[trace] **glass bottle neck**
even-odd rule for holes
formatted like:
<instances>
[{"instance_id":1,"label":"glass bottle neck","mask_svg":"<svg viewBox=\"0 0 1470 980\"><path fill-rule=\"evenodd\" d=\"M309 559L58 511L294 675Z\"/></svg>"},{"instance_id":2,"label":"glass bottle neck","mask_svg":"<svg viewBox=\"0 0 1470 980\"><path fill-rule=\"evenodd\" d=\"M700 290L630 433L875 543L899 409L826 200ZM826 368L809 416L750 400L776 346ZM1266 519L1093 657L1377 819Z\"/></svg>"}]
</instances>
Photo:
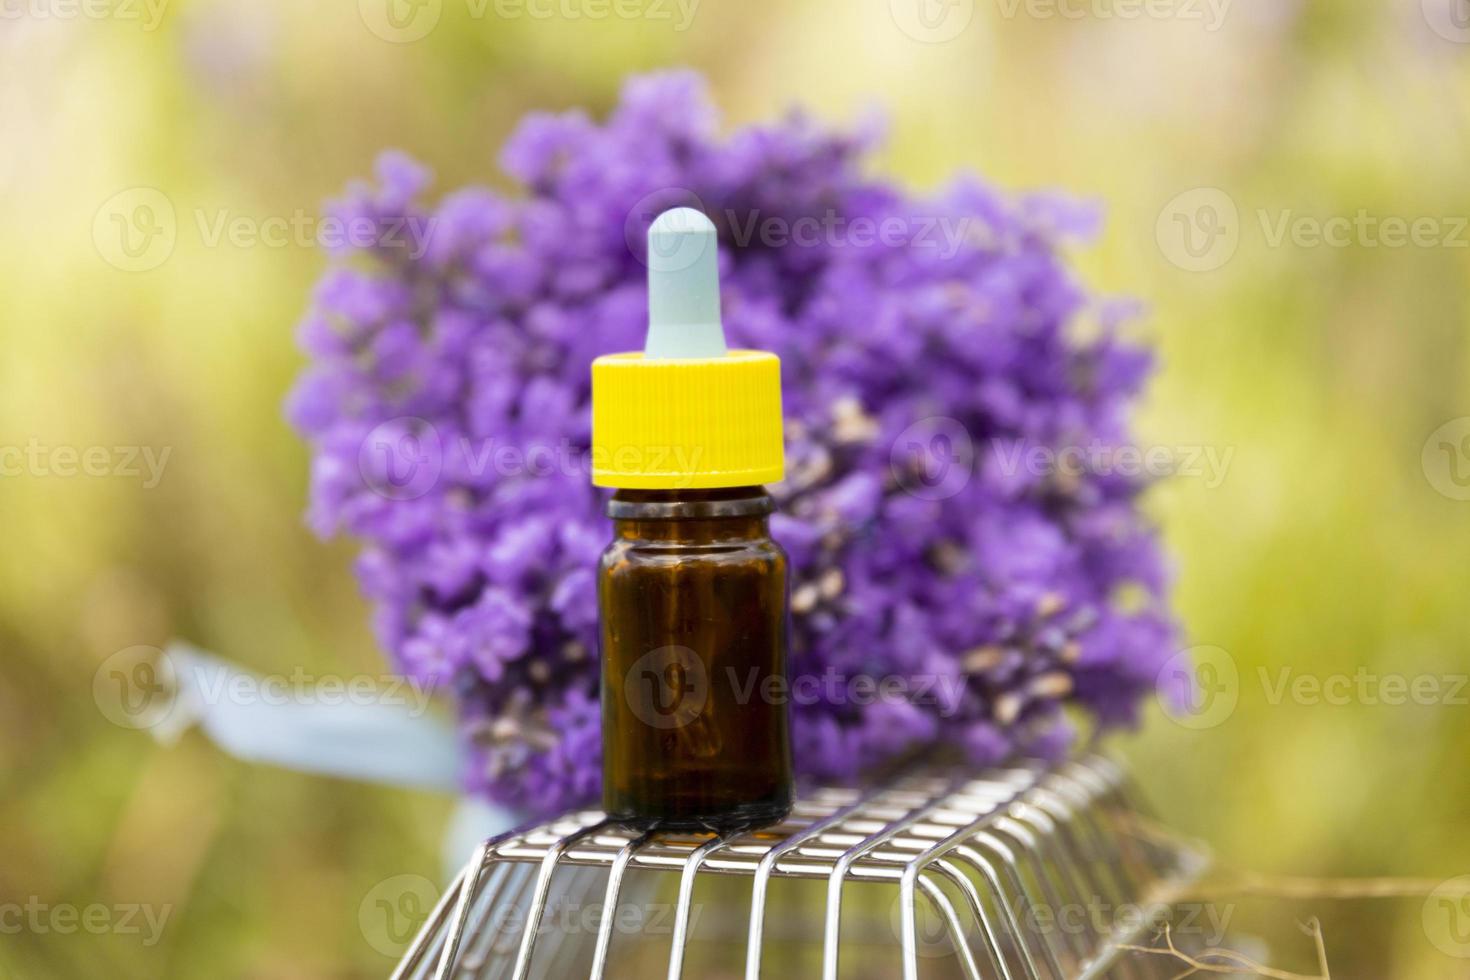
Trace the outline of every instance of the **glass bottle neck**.
<instances>
[{"instance_id":1,"label":"glass bottle neck","mask_svg":"<svg viewBox=\"0 0 1470 980\"><path fill-rule=\"evenodd\" d=\"M615 520L619 537L642 539L681 539L715 537L763 537L769 534L768 518L775 508L774 500L761 486L731 488L656 490L618 490L607 504L607 515Z\"/></svg>"}]
</instances>

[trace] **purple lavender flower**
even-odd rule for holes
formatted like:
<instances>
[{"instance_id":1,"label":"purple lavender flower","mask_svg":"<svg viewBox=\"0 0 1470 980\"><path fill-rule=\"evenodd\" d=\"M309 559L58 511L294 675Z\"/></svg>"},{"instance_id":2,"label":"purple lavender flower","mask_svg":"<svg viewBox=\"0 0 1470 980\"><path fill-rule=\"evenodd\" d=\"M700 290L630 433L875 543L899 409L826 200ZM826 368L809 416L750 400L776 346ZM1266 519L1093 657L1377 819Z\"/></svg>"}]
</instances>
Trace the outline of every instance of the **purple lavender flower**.
<instances>
[{"instance_id":1,"label":"purple lavender flower","mask_svg":"<svg viewBox=\"0 0 1470 980\"><path fill-rule=\"evenodd\" d=\"M400 154L381 158L375 186L354 186L335 210L344 221L371 221L383 231L371 246L349 249L320 286L299 338L314 360L291 397L288 413L314 447L310 523L320 534L347 533L367 543L357 570L382 644L412 676L455 686L472 761L467 786L527 812L554 810L595 793L599 766L594 562L610 531L587 475L590 362L597 354L640 347L646 314L642 249L647 224L668 205L695 203L718 223L724 240L726 328L735 344L774 350L783 360L790 468L774 530L793 558L793 675L912 680L905 697L857 698L841 686L794 708L798 763L808 774L839 778L940 737L985 764L1018 752L1058 754L1073 737L1062 706L1078 705L1104 726L1130 722L1175 644L1160 547L1135 503L1143 483L1106 470L1036 465L1036 450L1128 444L1127 410L1150 368L1149 354L1116 336L1126 308L1091 300L1069 271L1058 246L1095 229L1095 214L1053 196L1007 196L971 177L930 198L864 176L876 133L831 133L800 114L721 137L701 79L678 72L633 79L604 125L577 113L528 117L506 146L501 165L525 187L520 197L469 188L427 205L428 173ZM1093 339L1078 338L1082 319L1094 322Z\"/></svg>"}]
</instances>

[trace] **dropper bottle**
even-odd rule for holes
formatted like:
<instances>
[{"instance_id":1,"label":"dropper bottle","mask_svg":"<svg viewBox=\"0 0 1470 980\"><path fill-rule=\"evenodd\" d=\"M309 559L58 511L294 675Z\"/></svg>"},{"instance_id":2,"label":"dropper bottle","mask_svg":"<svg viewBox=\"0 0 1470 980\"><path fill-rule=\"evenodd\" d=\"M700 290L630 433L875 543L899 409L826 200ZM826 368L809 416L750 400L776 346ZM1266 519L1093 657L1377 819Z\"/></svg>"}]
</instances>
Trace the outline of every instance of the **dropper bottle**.
<instances>
[{"instance_id":1,"label":"dropper bottle","mask_svg":"<svg viewBox=\"0 0 1470 980\"><path fill-rule=\"evenodd\" d=\"M604 809L615 820L673 830L725 832L776 822L790 811L793 793L787 697L788 581L786 556L768 532L774 501L761 485L784 478L779 360L771 353L727 349L721 321L717 234L707 216L683 207L660 215L649 231L649 327L644 351L600 357L592 367L593 483L617 490L607 505L615 536L601 559L598 593L601 618Z\"/></svg>"}]
</instances>

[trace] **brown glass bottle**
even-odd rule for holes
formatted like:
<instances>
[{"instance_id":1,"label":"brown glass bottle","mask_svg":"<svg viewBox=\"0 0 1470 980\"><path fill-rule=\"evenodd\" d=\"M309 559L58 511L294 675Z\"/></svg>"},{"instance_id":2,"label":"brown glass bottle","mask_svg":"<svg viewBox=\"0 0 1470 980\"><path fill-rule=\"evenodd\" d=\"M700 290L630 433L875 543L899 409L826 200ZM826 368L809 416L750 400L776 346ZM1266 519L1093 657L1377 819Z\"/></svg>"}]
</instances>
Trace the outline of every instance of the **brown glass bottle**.
<instances>
[{"instance_id":1,"label":"brown glass bottle","mask_svg":"<svg viewBox=\"0 0 1470 980\"><path fill-rule=\"evenodd\" d=\"M760 486L705 490L619 490L607 507L615 523L615 539L602 556L599 585L603 663L602 714L604 761L604 809L617 820L675 830L727 831L776 822L790 811L793 795L786 678L788 633L786 555L768 532L773 499Z\"/></svg>"}]
</instances>

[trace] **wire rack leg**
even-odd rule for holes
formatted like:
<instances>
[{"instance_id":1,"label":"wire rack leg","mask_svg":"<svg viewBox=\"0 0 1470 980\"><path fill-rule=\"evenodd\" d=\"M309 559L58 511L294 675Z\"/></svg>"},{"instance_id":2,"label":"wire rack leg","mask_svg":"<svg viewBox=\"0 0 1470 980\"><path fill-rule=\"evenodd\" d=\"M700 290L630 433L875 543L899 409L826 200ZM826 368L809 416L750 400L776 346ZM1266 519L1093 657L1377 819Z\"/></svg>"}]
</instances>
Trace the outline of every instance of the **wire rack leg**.
<instances>
[{"instance_id":1,"label":"wire rack leg","mask_svg":"<svg viewBox=\"0 0 1470 980\"><path fill-rule=\"evenodd\" d=\"M435 980L449 980L452 974L453 966L463 940L473 901L481 879L486 874L491 843L487 841L477 848L462 878L453 921L444 943Z\"/></svg>"},{"instance_id":2,"label":"wire rack leg","mask_svg":"<svg viewBox=\"0 0 1470 980\"><path fill-rule=\"evenodd\" d=\"M943 918L968 980L981 980L981 976L965 937L965 933L952 904L942 890L927 877L921 875L917 880L917 886L936 907ZM904 907L905 915L905 927L902 939L904 956L904 980L918 980L918 967L916 925L913 916L915 909L912 904L906 902Z\"/></svg>"},{"instance_id":3,"label":"wire rack leg","mask_svg":"<svg viewBox=\"0 0 1470 980\"><path fill-rule=\"evenodd\" d=\"M749 980L760 980L765 904L769 881L781 857L797 849L838 824L863 807L875 795L870 793L847 807L840 808L829 816L814 822L803 830L772 847L759 861L752 881L752 899L748 933L745 978Z\"/></svg>"},{"instance_id":4,"label":"wire rack leg","mask_svg":"<svg viewBox=\"0 0 1470 980\"><path fill-rule=\"evenodd\" d=\"M528 977L533 953L545 910L550 884L558 863L565 852L580 841L602 830L609 824L604 820L562 838L549 848L541 862L513 973L513 980L524 980ZM439 979L448 980L448 976Z\"/></svg>"},{"instance_id":5,"label":"wire rack leg","mask_svg":"<svg viewBox=\"0 0 1470 980\"><path fill-rule=\"evenodd\" d=\"M668 980L680 980L689 928L694 884L699 869L710 855L726 843L726 839L715 837L694 850L687 859L682 870L667 974Z\"/></svg>"},{"instance_id":6,"label":"wire rack leg","mask_svg":"<svg viewBox=\"0 0 1470 980\"><path fill-rule=\"evenodd\" d=\"M1025 909L1036 909L1041 903L1038 897L1031 894L1022 876L1019 859L1012 845L993 833L987 831L975 835L976 844L1000 858L1000 865L1021 902L1025 903ZM1052 943L1045 934L1024 930L1021 934L1033 938L1041 953L1040 958L1031 953L1026 959L1033 962L1044 959L1053 980L1067 980Z\"/></svg>"},{"instance_id":7,"label":"wire rack leg","mask_svg":"<svg viewBox=\"0 0 1470 980\"><path fill-rule=\"evenodd\" d=\"M653 833L647 832L628 843L620 850L609 871L600 920L593 962L589 980L602 980L605 972L611 937L617 912L621 884L628 865L637 851L651 839Z\"/></svg>"},{"instance_id":8,"label":"wire rack leg","mask_svg":"<svg viewBox=\"0 0 1470 980\"><path fill-rule=\"evenodd\" d=\"M1002 947L995 929L995 924L986 913L975 885L963 871L950 861L945 859L937 859L934 866L958 887L966 899L982 934L992 963L1000 980L1015 980L1003 953Z\"/></svg>"}]
</instances>

